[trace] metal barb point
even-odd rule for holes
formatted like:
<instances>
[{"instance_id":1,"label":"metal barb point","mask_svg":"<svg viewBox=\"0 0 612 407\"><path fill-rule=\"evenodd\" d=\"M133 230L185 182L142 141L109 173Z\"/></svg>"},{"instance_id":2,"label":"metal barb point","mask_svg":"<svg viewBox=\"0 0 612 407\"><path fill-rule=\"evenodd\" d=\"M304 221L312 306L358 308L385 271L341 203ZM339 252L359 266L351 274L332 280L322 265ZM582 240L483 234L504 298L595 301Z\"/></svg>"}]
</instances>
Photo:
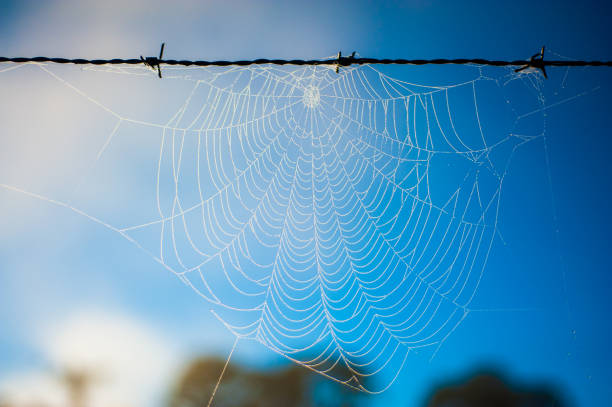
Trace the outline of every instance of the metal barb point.
<instances>
[{"instance_id":1,"label":"metal barb point","mask_svg":"<svg viewBox=\"0 0 612 407\"><path fill-rule=\"evenodd\" d=\"M335 67L335 72L339 74L340 66L350 66L353 62L355 58L356 53L354 50L351 55L347 57L342 57L342 56L341 52L338 52Z\"/></svg>"},{"instance_id":2,"label":"metal barb point","mask_svg":"<svg viewBox=\"0 0 612 407\"><path fill-rule=\"evenodd\" d=\"M163 60L163 55L165 44L166 43L162 43L161 46L160 50L159 57L148 57L144 58L141 54L140 59L143 64L149 67L154 70L157 70L159 78L162 78L162 76L160 64Z\"/></svg>"},{"instance_id":3,"label":"metal barb point","mask_svg":"<svg viewBox=\"0 0 612 407\"><path fill-rule=\"evenodd\" d=\"M520 72L526 69L530 68L539 69L545 78L547 79L547 75L545 67L546 65L544 58L545 46L542 46L540 52L533 55L527 64L519 68L515 69L515 72Z\"/></svg>"}]
</instances>

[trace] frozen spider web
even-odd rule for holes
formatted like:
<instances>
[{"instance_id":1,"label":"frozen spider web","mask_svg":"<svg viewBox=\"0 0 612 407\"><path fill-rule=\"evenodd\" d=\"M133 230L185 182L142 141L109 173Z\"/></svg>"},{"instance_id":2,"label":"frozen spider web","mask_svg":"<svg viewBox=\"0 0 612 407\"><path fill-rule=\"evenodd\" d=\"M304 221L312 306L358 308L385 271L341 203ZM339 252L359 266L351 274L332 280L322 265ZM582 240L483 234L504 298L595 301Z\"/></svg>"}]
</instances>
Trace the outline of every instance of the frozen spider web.
<instances>
[{"instance_id":1,"label":"frozen spider web","mask_svg":"<svg viewBox=\"0 0 612 407\"><path fill-rule=\"evenodd\" d=\"M107 110L116 122L96 156L95 166L112 144L137 128L149 135L147 143L157 146L148 187L155 188L154 208L148 221L115 223L71 204L62 204L108 227L140 247L212 304L213 312L237 338L252 339L306 367L363 391L381 391L392 383L411 352L434 352L468 315L496 235L502 186L515 148L540 135L521 132L523 116L514 109L509 96L520 86L537 97L538 75L517 75L508 69L490 77L481 66L462 67L464 80L437 86L400 80L372 66L342 68L338 74L328 67L290 67L256 66L215 69L166 68L164 80L188 84L188 95L165 123L138 121ZM108 68L93 69L96 75L152 75L143 68ZM96 104L103 105L40 64L42 70Z\"/></svg>"}]
</instances>

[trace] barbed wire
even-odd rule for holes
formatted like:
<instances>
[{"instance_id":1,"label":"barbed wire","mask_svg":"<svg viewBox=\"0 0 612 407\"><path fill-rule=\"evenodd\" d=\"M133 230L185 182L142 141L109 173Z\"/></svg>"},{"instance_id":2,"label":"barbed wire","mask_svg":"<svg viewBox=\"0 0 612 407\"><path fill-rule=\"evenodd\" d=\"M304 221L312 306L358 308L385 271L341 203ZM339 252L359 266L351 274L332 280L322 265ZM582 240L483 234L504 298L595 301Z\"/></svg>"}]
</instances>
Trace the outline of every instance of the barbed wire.
<instances>
[{"instance_id":1,"label":"barbed wire","mask_svg":"<svg viewBox=\"0 0 612 407\"><path fill-rule=\"evenodd\" d=\"M264 58L249 60L215 60L217 61L162 59L165 44L161 44L159 57L145 57L126 59L117 58L107 59L93 59L50 57L0 57L0 62L21 63L47 63L89 65L117 65L121 64L132 65L143 64L157 71L160 78L162 77L161 70L161 65L176 66L195 66L200 67L219 66L280 65L312 66L319 65L335 66L336 72L339 72L340 67L347 67L353 65L375 64L384 65L394 64L401 65L458 65L471 64L487 66L517 66L516 72L529 68L539 69L546 78L546 66L563 67L583 67L590 66L594 67L601 66L612 67L612 61L558 60L544 60L544 46L540 51L527 60L494 60L479 58L460 58L448 59L444 58L430 59L406 59L368 58L356 57L354 52L349 56L343 56L340 51L335 58L325 59L268 59Z\"/></svg>"}]
</instances>

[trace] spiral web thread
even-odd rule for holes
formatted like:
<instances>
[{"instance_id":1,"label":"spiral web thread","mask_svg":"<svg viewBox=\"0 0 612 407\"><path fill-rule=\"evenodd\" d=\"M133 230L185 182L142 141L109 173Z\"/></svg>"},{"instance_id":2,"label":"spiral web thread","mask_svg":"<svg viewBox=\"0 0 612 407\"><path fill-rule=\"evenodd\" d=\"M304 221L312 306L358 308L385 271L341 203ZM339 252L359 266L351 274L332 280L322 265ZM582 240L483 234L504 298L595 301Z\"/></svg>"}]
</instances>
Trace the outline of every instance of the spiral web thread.
<instances>
[{"instance_id":1,"label":"spiral web thread","mask_svg":"<svg viewBox=\"0 0 612 407\"><path fill-rule=\"evenodd\" d=\"M499 97L515 81L537 89L541 80L538 74L516 73L509 69L496 78L486 76L481 67L474 66L471 79L445 86L422 85L395 79L369 65L342 69L339 74L326 67L308 66L297 67L249 66L196 71L186 68L168 68L165 77L193 81L193 88L184 103L166 124L145 123L116 115L118 120L98 158L125 122L162 130L155 182L158 218L145 223L122 226L112 225L67 204L62 204L105 225L142 248L141 235L156 236L157 248L148 253L213 305L213 312L237 338L252 339L302 365L352 387L371 392L383 391L394 381L410 352L436 351L468 314L496 235L501 187L515 148L539 135L516 134L522 117L508 107L515 120L503 131L480 121L481 86L491 86ZM118 74L151 75L141 67L91 68Z\"/></svg>"}]
</instances>

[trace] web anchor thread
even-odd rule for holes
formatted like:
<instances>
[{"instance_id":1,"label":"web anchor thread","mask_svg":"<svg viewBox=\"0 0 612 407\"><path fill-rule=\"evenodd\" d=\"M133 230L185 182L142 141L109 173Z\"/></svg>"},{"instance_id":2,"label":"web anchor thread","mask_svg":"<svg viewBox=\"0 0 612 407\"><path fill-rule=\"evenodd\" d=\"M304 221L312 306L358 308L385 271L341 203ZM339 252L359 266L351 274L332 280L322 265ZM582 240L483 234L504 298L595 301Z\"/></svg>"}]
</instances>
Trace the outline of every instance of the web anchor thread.
<instances>
[{"instance_id":1,"label":"web anchor thread","mask_svg":"<svg viewBox=\"0 0 612 407\"><path fill-rule=\"evenodd\" d=\"M544 78L548 79L545 67L546 65L544 58L545 46L542 46L541 50L537 53L531 56L529 60L526 64L516 69L515 68L515 72L520 72L529 68L538 69L543 74ZM356 62L355 59L356 52L354 50L351 55L347 57L343 57L340 50L337 55L335 66L335 71L338 75L341 66L346 68Z\"/></svg>"}]
</instances>

